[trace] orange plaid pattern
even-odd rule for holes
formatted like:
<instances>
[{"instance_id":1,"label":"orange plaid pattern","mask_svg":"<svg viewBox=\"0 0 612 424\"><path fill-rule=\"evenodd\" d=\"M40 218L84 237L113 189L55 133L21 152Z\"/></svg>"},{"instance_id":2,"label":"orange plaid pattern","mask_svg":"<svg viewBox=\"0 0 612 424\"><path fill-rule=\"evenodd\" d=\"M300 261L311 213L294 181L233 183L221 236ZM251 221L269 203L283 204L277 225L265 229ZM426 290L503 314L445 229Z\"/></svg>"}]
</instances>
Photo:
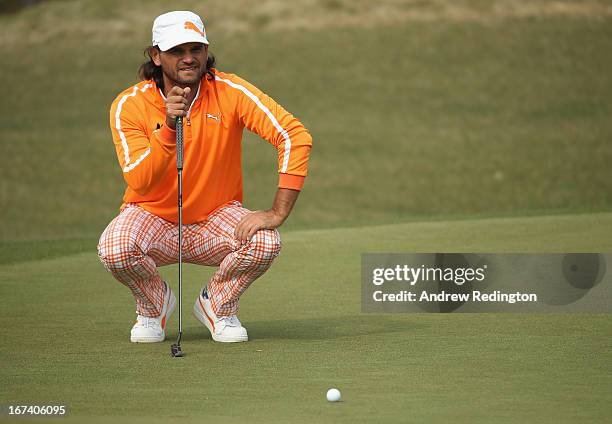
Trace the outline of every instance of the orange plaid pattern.
<instances>
[{"instance_id":1,"label":"orange plaid pattern","mask_svg":"<svg viewBox=\"0 0 612 424\"><path fill-rule=\"evenodd\" d=\"M204 221L183 226L183 262L209 266L220 266L208 283L208 292L213 309L218 316L237 314L239 298L252 282L266 271L280 252L281 244L278 230L259 230L247 244L242 245L234 237L234 230L241 218L251 212L236 201L232 201L214 212ZM98 255L107 270L119 281L130 289L136 301L138 315L158 317L163 307L164 285L157 267L176 263L178 259L178 225L165 220L133 204L128 204L103 232L98 245Z\"/></svg>"}]
</instances>

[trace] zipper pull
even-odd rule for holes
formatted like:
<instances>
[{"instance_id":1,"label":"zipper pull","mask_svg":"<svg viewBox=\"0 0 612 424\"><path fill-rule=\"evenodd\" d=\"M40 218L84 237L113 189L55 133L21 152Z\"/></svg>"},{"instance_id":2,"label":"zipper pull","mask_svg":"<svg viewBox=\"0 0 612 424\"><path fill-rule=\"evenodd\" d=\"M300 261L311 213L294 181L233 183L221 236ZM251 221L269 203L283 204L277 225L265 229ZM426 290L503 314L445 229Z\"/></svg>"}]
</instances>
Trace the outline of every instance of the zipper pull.
<instances>
[{"instance_id":1,"label":"zipper pull","mask_svg":"<svg viewBox=\"0 0 612 424\"><path fill-rule=\"evenodd\" d=\"M191 126L191 124L190 117L187 117L187 125L190 126Z\"/></svg>"}]
</instances>

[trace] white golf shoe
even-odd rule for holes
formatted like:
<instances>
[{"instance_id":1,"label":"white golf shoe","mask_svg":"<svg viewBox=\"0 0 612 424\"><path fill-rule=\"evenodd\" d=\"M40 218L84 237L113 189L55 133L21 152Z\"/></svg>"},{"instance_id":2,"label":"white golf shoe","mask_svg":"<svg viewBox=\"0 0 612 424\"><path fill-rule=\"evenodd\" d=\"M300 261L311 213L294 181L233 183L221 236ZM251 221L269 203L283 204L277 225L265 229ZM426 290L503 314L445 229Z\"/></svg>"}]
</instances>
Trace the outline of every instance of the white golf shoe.
<instances>
[{"instance_id":1,"label":"white golf shoe","mask_svg":"<svg viewBox=\"0 0 612 424\"><path fill-rule=\"evenodd\" d=\"M211 303L205 289L197 298L194 307L194 313L197 319L207 327L211 334L214 341L221 342L243 342L248 341L248 337L247 330L241 324L236 315L217 317L212 308Z\"/></svg>"},{"instance_id":2,"label":"white golf shoe","mask_svg":"<svg viewBox=\"0 0 612 424\"><path fill-rule=\"evenodd\" d=\"M161 314L157 317L146 317L139 315L137 316L137 320L131 331L131 342L138 343L151 343L164 341L165 337L165 328L167 320L169 319L175 308L176 299L168 285L165 283L165 289L164 304Z\"/></svg>"}]
</instances>

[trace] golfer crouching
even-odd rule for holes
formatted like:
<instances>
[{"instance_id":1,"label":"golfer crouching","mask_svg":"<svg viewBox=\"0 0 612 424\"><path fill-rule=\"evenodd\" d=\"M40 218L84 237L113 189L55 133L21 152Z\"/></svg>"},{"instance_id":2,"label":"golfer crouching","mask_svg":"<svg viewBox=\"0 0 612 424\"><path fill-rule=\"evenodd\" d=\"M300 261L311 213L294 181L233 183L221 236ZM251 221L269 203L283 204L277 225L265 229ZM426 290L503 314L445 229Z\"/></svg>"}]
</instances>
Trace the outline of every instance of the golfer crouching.
<instances>
[{"instance_id":1,"label":"golfer crouching","mask_svg":"<svg viewBox=\"0 0 612 424\"><path fill-rule=\"evenodd\" d=\"M281 243L277 229L288 217L304 184L312 141L310 134L299 121L268 96L240 77L216 70L214 57L208 51L209 45L202 19L192 12L175 11L158 16L153 23L152 44L147 50L149 60L140 67L141 82L120 93L112 104L110 112L110 125L119 163L127 185L119 215L111 221L101 236L98 247L99 257L108 271L131 291L136 303L137 320L131 331L131 342L159 342L165 340L165 326L175 307L175 296L158 271L158 267L178 262L177 177L175 139L175 119L182 116L184 124L184 156L182 205L183 221L182 257L185 262L219 268L204 286L195 300L194 311L196 317L211 333L213 340L221 342L248 341L247 331L237 317L240 297L255 280L268 270L280 251ZM271 143L277 149L279 178L278 187L272 207L268 210L250 211L242 206L243 190L241 162L241 141L244 127Z\"/></svg>"}]
</instances>

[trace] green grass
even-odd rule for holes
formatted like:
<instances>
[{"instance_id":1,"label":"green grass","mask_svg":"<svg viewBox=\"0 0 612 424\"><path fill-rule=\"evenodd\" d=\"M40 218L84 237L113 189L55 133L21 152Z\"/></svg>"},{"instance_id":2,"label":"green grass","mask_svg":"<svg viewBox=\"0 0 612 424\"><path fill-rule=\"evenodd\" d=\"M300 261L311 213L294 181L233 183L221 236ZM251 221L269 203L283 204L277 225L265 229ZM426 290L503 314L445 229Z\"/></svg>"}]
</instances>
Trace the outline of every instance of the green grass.
<instances>
[{"instance_id":1,"label":"green grass","mask_svg":"<svg viewBox=\"0 0 612 424\"><path fill-rule=\"evenodd\" d=\"M0 291L3 300L0 356L2 360L0 395L2 402L65 403L71 407L71 422L141 422L294 422L522 422L604 422L612 413L609 400L612 377L611 321L609 315L427 314L364 315L360 313L360 253L366 251L472 251L521 252L612 251L612 214L605 214L415 223L347 229L283 232L283 252L272 268L243 296L240 316L252 338L248 343L233 345L214 343L191 314L191 302L213 269L193 266L185 266L185 358L171 359L168 344L176 335L176 316L170 320L167 343L135 346L128 341L134 310L129 292L106 272L93 252L60 258L0 266ZM330 385L343 391L343 402L329 405L323 396ZM162 268L163 275L176 287L176 266Z\"/></svg>"},{"instance_id":2,"label":"green grass","mask_svg":"<svg viewBox=\"0 0 612 424\"><path fill-rule=\"evenodd\" d=\"M4 100L0 105L0 290L4 306L0 312L0 403L66 403L72 410L67 422L193 423L206 421L267 423L380 422L507 422L594 423L609 421L612 380L612 322L609 314L539 315L498 314L372 315L360 314L360 253L367 252L612 252L612 55L612 15L609 1L562 2L545 0L523 3L512 0L404 1L330 0L283 3L272 0L219 2L188 0L180 4L203 14L220 70L237 73L269 93L304 122L314 136L310 174L294 212L282 228L283 252L274 265L243 297L240 316L252 339L248 344L216 345L190 314L191 301L213 270L185 266L185 359L170 359L169 344L176 336L176 316L170 322L167 342L148 346L128 342L135 310L127 290L106 273L95 255L96 239L118 211L124 186L108 127L108 107L117 93L134 83L153 17L169 9L163 0L140 1L48 1L13 15L0 16L0 65ZM244 142L245 205L253 210L271 206L277 180L275 152L268 144L247 133ZM329 405L323 396L330 385L341 388L344 402ZM176 287L176 267L166 267L161 272Z\"/></svg>"},{"instance_id":3,"label":"green grass","mask_svg":"<svg viewBox=\"0 0 612 424\"><path fill-rule=\"evenodd\" d=\"M591 212L612 210L612 143L612 76L612 26L609 17L552 16L527 19L417 21L360 28L330 26L308 30L236 32L224 31L217 18L209 30L220 69L239 74L262 88L303 120L315 138L309 178L286 228L327 228L477 214L520 216L531 211ZM150 23L126 20L130 13L106 16L93 1L75 2L51 2L13 17L4 17L7 44L0 44L0 54L8 58L0 64L7 100L1 106L0 204L0 221L12 223L0 228L0 241L97 237L117 212L124 186L108 127L108 107L116 94L134 82ZM249 135L244 141L245 205L253 209L270 207L276 186L276 155L269 145ZM72 24L66 26L65 34L45 27L61 10L64 22L89 16L91 32L102 22L119 27L143 27L133 33L112 32L111 42L93 34L72 33ZM55 33L48 42L27 41L26 28ZM488 14L482 2L462 2ZM11 30L24 32L24 41L15 40Z\"/></svg>"},{"instance_id":4,"label":"green grass","mask_svg":"<svg viewBox=\"0 0 612 424\"><path fill-rule=\"evenodd\" d=\"M28 262L33 260L54 258L55 257L67 256L84 251L95 251L97 244L97 239L87 239L78 238L74 239L39 240L33 241L18 241L0 242L0 264Z\"/></svg>"}]
</instances>

